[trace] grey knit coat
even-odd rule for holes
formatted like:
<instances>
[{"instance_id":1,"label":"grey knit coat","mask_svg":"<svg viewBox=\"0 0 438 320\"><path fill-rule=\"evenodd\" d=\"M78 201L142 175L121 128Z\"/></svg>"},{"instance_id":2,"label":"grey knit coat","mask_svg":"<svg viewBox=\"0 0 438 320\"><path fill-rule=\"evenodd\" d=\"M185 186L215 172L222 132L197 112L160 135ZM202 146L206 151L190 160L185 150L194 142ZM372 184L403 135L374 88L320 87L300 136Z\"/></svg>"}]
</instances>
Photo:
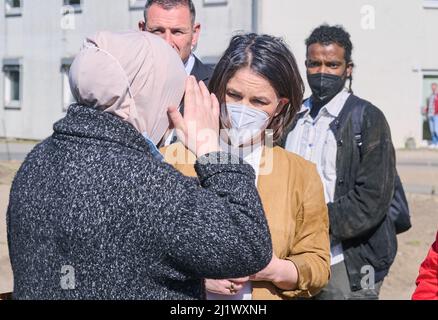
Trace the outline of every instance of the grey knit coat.
<instances>
[{"instance_id":1,"label":"grey knit coat","mask_svg":"<svg viewBox=\"0 0 438 320\"><path fill-rule=\"evenodd\" d=\"M267 266L272 256L271 238L260 200L255 185L255 173L249 164L215 164L215 160L232 157L223 153L211 154L199 159L196 165L198 179L184 177L168 165L153 158L145 139L129 124L110 114L74 104L69 110L67 116L54 125L54 134L37 146L28 156L16 176L12 186L7 216L8 240L14 279L14 299L113 299L182 300L202 299L204 295L202 278L235 278L253 274Z\"/></svg>"}]
</instances>

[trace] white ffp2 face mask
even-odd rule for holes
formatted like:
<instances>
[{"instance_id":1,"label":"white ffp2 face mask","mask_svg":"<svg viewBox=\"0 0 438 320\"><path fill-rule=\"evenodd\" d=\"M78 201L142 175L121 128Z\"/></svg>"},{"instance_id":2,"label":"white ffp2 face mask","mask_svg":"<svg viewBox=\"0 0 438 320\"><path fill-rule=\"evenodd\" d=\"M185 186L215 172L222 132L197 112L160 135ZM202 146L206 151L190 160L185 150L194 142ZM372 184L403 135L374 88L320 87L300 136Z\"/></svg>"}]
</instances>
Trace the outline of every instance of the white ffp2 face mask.
<instances>
[{"instance_id":1,"label":"white ffp2 face mask","mask_svg":"<svg viewBox=\"0 0 438 320\"><path fill-rule=\"evenodd\" d=\"M241 146L246 144L259 135L266 129L269 123L270 117L266 112L245 105L229 103L225 105L231 125L228 135L233 146Z\"/></svg>"}]
</instances>

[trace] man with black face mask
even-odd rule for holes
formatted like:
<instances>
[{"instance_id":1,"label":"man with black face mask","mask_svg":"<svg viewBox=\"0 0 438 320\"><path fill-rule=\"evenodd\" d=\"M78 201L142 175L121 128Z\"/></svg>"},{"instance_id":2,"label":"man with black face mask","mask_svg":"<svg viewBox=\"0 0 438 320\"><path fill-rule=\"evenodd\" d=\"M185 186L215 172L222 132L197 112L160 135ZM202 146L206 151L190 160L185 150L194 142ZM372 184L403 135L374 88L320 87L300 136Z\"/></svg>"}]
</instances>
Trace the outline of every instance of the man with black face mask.
<instances>
[{"instance_id":1,"label":"man with black face mask","mask_svg":"<svg viewBox=\"0 0 438 320\"><path fill-rule=\"evenodd\" d=\"M306 67L309 85L312 91L311 97L305 101L295 123L287 130L283 140L283 146L288 150L300 155L316 164L324 186L326 199L329 209L331 248L331 278L329 284L316 298L325 300L354 299L378 299L380 288L396 255L397 243L394 226L387 214L394 194L395 166L395 155L388 124L382 112L370 103L357 97L352 94L352 76L354 65L351 58L353 46L348 33L340 26L322 25L314 30L306 41L307 51ZM347 80L350 88L346 88Z\"/></svg>"}]
</instances>

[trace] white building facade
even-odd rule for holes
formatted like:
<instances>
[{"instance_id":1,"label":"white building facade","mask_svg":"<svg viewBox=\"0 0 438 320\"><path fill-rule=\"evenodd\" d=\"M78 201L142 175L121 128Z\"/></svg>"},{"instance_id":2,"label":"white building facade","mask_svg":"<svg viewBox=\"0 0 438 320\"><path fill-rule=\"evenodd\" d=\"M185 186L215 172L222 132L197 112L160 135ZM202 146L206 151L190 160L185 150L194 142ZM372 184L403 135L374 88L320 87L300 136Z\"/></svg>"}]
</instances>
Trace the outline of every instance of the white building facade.
<instances>
[{"instance_id":1,"label":"white building facade","mask_svg":"<svg viewBox=\"0 0 438 320\"><path fill-rule=\"evenodd\" d=\"M72 99L68 83L68 68L86 36L100 30L118 31L138 28L138 22L143 19L143 9L146 1L131 0L1 0L0 11L0 61L3 71L0 77L0 137L8 137L39 140L51 135L54 122L65 116L65 111ZM228 1L216 0L194 0L198 13L198 20L203 28L197 55L205 60L214 62L224 51L234 30L251 31L252 25L251 0Z\"/></svg>"},{"instance_id":2,"label":"white building facade","mask_svg":"<svg viewBox=\"0 0 438 320\"><path fill-rule=\"evenodd\" d=\"M411 0L407 1L389 0L308 0L304 1L294 0L259 0L259 32L282 36L288 41L300 65L303 76L305 76L304 64L306 51L304 41L315 27L325 22L331 24L342 24L351 35L354 47L353 58L356 65L354 75L353 90L359 96L372 102L384 112L391 127L395 146L399 148L404 147L409 138L413 138L418 146L424 145L423 136L423 118L420 110L426 103L426 96L431 94L430 84L438 81L438 0Z\"/></svg>"},{"instance_id":3,"label":"white building facade","mask_svg":"<svg viewBox=\"0 0 438 320\"><path fill-rule=\"evenodd\" d=\"M196 54L206 62L215 62L226 48L233 33L254 31L284 37L292 49L300 66L302 75L305 79L304 63L306 50L304 42L314 28L323 23L341 24L351 33L354 46L353 58L356 65L353 86L355 93L377 105L385 114L391 126L396 147L403 147L408 139L414 139L419 147L423 144L423 119L420 111L429 92L431 82L438 82L438 0L306 0L195 0L202 31ZM3 0L0 6L0 55L3 71L0 77L0 136L30 139L42 139L51 134L53 123L62 117L71 98L66 75L70 63L80 47L85 36L99 30L117 30L136 29L138 21L142 19L144 0Z\"/></svg>"}]
</instances>

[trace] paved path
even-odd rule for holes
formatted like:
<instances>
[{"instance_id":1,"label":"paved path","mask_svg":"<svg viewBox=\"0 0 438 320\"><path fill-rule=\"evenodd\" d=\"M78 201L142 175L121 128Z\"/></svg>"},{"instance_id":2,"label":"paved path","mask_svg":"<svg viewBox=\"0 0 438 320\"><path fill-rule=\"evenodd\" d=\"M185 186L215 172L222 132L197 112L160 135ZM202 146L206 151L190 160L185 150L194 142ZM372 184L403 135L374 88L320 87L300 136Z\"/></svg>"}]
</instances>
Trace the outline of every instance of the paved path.
<instances>
[{"instance_id":1,"label":"paved path","mask_svg":"<svg viewBox=\"0 0 438 320\"><path fill-rule=\"evenodd\" d=\"M4 141L0 141L0 161L8 161L12 160L23 161L28 153L32 150L36 143L28 142L30 143L24 143L26 142L20 143L5 143Z\"/></svg>"},{"instance_id":2,"label":"paved path","mask_svg":"<svg viewBox=\"0 0 438 320\"><path fill-rule=\"evenodd\" d=\"M434 194L438 195L438 151L423 150L407 151L401 150L397 152L397 165L400 176L404 184L405 190L410 193L429 195Z\"/></svg>"}]
</instances>

